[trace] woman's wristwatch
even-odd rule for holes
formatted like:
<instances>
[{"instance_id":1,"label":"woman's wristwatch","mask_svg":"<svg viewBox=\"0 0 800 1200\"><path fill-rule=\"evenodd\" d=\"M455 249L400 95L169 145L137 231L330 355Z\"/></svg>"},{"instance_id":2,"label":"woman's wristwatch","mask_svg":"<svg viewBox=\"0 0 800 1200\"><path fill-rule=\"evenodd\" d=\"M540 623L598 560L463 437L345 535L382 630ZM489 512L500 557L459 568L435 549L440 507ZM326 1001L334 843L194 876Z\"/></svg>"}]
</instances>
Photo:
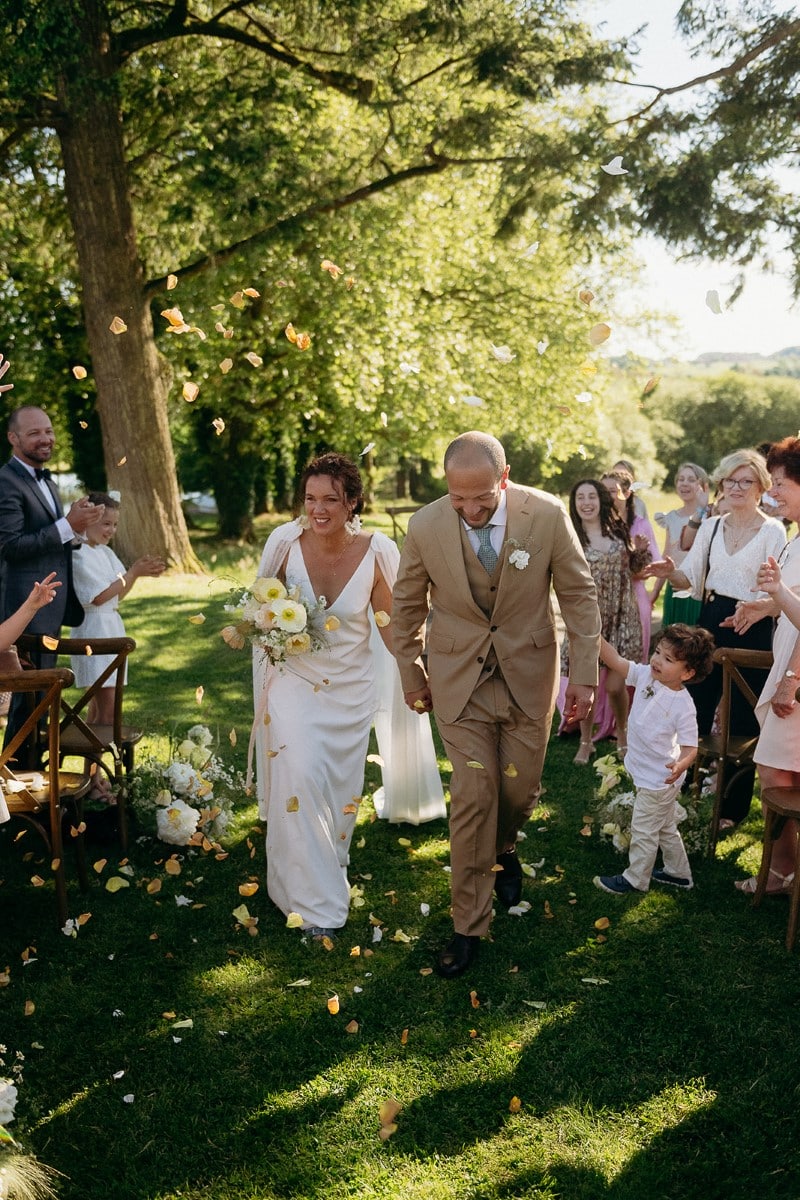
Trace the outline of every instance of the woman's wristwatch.
<instances>
[{"instance_id":1,"label":"woman's wristwatch","mask_svg":"<svg viewBox=\"0 0 800 1200\"><path fill-rule=\"evenodd\" d=\"M693 516L688 519L687 523L689 527L696 530L700 528L703 520L707 514L707 508L698 508Z\"/></svg>"}]
</instances>

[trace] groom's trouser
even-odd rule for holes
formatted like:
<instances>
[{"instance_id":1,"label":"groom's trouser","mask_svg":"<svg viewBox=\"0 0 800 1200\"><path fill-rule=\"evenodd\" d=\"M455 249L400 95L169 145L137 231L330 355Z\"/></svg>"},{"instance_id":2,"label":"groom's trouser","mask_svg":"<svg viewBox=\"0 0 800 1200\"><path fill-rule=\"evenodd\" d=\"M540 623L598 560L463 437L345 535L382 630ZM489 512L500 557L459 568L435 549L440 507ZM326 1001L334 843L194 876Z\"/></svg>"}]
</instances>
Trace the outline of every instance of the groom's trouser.
<instances>
[{"instance_id":1,"label":"groom's trouser","mask_svg":"<svg viewBox=\"0 0 800 1200\"><path fill-rule=\"evenodd\" d=\"M537 803L544 759L552 721L552 709L541 717L532 720L516 704L502 676L496 673L482 681L455 722L448 724L437 718L437 725L452 765L450 817L452 910L455 932L467 935L483 935L489 930L497 853L515 844L516 836Z\"/></svg>"}]
</instances>

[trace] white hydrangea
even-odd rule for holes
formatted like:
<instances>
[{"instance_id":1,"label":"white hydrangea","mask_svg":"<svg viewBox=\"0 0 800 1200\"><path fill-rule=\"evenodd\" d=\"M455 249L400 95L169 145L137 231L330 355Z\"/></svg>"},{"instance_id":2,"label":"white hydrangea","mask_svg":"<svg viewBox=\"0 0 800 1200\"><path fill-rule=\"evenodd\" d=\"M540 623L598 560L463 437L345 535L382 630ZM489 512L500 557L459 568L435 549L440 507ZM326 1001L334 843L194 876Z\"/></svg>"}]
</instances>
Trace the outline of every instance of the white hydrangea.
<instances>
[{"instance_id":1,"label":"white hydrangea","mask_svg":"<svg viewBox=\"0 0 800 1200\"><path fill-rule=\"evenodd\" d=\"M158 836L162 841L176 845L186 845L196 830L200 814L198 810L191 807L184 801L178 798L167 809L159 809L156 814L157 832Z\"/></svg>"},{"instance_id":2,"label":"white hydrangea","mask_svg":"<svg viewBox=\"0 0 800 1200\"><path fill-rule=\"evenodd\" d=\"M214 738L207 726L199 724L190 728L187 733L187 738L198 745L208 746L212 745Z\"/></svg>"},{"instance_id":3,"label":"white hydrangea","mask_svg":"<svg viewBox=\"0 0 800 1200\"><path fill-rule=\"evenodd\" d=\"M16 1087L8 1078L0 1078L0 1125L7 1125L13 1121L18 1092Z\"/></svg>"}]
</instances>

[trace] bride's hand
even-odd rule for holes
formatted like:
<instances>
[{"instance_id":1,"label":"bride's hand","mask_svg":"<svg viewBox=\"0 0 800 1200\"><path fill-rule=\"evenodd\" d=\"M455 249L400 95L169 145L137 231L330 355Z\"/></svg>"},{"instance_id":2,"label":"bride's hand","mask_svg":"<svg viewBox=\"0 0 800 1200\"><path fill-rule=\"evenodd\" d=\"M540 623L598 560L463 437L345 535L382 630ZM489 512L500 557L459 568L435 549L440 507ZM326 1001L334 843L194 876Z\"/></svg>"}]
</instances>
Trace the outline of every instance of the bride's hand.
<instances>
[{"instance_id":1,"label":"bride's hand","mask_svg":"<svg viewBox=\"0 0 800 1200\"><path fill-rule=\"evenodd\" d=\"M413 711L420 715L424 713L430 713L433 707L431 695L429 687L425 686L424 688L404 693L405 704Z\"/></svg>"}]
</instances>

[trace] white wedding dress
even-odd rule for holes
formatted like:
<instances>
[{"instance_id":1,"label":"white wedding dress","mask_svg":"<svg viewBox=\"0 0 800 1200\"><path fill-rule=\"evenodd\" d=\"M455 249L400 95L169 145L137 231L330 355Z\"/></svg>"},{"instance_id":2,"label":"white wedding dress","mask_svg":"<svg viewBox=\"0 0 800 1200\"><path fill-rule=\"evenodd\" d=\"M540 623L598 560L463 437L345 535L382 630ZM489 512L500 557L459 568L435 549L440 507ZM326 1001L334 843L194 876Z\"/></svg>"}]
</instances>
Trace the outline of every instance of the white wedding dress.
<instances>
[{"instance_id":1,"label":"white wedding dress","mask_svg":"<svg viewBox=\"0 0 800 1200\"><path fill-rule=\"evenodd\" d=\"M382 816L394 821L407 820L417 822L445 817L446 813L428 718L410 713L403 703L398 673L376 630L370 604L376 561L390 584L396 572L397 549L388 537L375 533L361 563L327 613L340 621L324 650L290 659L280 668L264 667L263 656L254 651L254 682L256 702L256 763L260 809L267 822L267 888L272 901L285 913L299 913L304 927L341 928L346 923L350 898L347 871L350 844L362 792L370 726L376 720L385 794ZM304 599L315 601L299 542L300 528L294 523L276 530L267 543L258 575L275 575L285 561L286 587L298 586ZM386 558L396 560L393 572Z\"/></svg>"}]
</instances>

